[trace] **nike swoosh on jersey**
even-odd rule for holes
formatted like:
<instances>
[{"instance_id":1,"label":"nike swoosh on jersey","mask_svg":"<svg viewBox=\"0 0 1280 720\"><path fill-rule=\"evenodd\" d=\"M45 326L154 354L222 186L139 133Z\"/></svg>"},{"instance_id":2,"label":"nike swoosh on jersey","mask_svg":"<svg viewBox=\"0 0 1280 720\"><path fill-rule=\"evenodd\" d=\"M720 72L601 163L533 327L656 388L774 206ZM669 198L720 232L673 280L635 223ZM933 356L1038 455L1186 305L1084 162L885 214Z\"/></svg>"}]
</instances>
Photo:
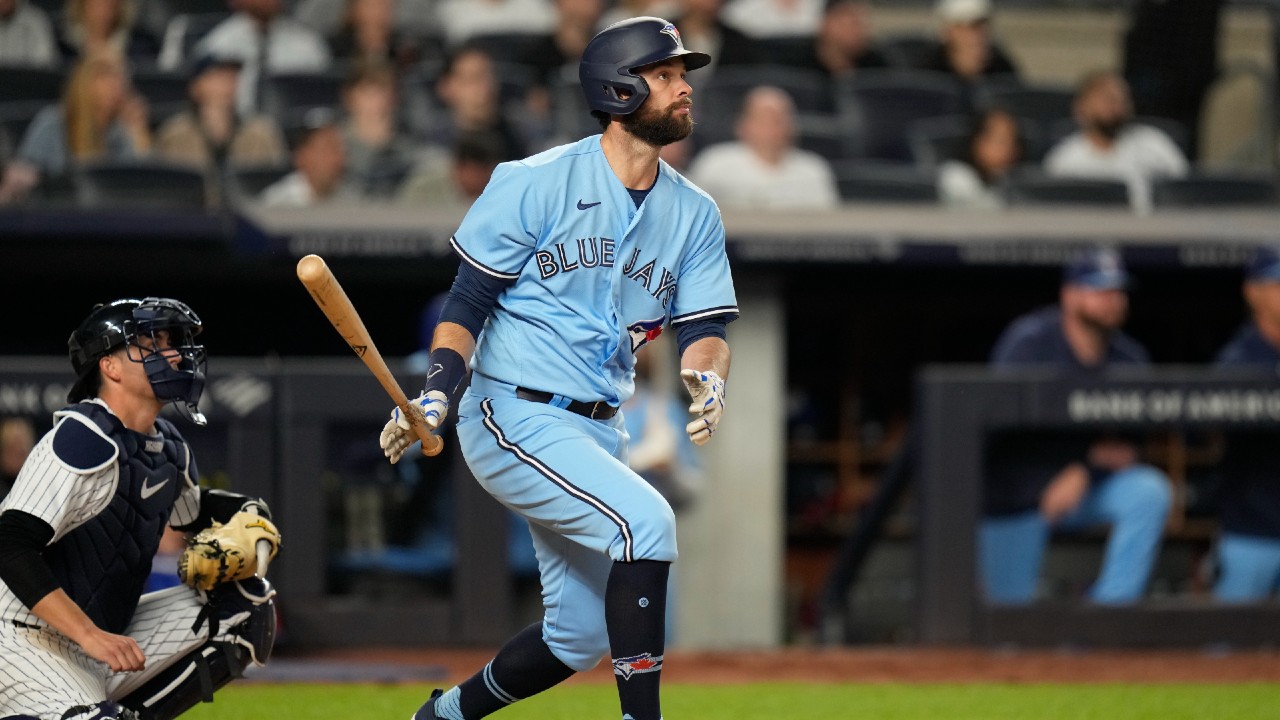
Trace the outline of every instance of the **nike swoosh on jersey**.
<instances>
[{"instance_id":1,"label":"nike swoosh on jersey","mask_svg":"<svg viewBox=\"0 0 1280 720\"><path fill-rule=\"evenodd\" d=\"M585 203L580 199L577 203L577 209L581 210L585 210L598 205L602 202L598 201L590 203Z\"/></svg>"},{"instance_id":2,"label":"nike swoosh on jersey","mask_svg":"<svg viewBox=\"0 0 1280 720\"><path fill-rule=\"evenodd\" d=\"M167 484L170 480L167 479L155 485L148 485L145 480L140 491L141 498L145 500L151 497Z\"/></svg>"}]
</instances>

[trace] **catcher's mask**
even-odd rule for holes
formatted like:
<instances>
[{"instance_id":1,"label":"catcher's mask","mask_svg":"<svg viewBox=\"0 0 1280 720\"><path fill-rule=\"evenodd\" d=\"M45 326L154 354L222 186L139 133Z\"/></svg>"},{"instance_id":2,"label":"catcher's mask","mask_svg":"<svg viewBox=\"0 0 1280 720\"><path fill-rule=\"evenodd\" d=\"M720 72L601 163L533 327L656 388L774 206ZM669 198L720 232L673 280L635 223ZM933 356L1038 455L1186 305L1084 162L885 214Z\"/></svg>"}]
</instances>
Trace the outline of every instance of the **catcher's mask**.
<instances>
[{"instance_id":1,"label":"catcher's mask","mask_svg":"<svg viewBox=\"0 0 1280 720\"><path fill-rule=\"evenodd\" d=\"M130 360L142 363L157 399L173 402L186 417L203 426L205 419L197 407L205 382L206 352L194 339L202 330L202 321L185 303L169 298L148 297L143 299L121 299L97 305L68 339L69 358L77 378L67 397L70 403L98 396L101 382L97 360L126 345L139 348L141 360L129 355ZM169 362L175 351L180 358L176 365Z\"/></svg>"}]
</instances>

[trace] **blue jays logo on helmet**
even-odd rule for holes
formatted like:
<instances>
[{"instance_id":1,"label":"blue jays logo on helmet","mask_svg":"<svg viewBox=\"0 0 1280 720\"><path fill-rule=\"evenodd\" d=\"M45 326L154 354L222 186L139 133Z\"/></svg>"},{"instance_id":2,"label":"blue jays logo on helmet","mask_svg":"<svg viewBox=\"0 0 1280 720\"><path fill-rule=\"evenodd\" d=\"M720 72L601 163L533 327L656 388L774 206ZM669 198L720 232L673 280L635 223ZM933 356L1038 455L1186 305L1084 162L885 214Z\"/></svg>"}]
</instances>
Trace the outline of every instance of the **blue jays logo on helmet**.
<instances>
[{"instance_id":1,"label":"blue jays logo on helmet","mask_svg":"<svg viewBox=\"0 0 1280 720\"><path fill-rule=\"evenodd\" d=\"M677 28L671 23L667 23L660 31L660 33L668 35L673 38L679 47L683 48L683 46L680 34Z\"/></svg>"},{"instance_id":2,"label":"blue jays logo on helmet","mask_svg":"<svg viewBox=\"0 0 1280 720\"><path fill-rule=\"evenodd\" d=\"M663 322L664 318L659 318L652 320L647 320L634 323L628 326L628 330L631 340L631 347L634 354L637 350L645 344L659 337L663 330Z\"/></svg>"}]
</instances>

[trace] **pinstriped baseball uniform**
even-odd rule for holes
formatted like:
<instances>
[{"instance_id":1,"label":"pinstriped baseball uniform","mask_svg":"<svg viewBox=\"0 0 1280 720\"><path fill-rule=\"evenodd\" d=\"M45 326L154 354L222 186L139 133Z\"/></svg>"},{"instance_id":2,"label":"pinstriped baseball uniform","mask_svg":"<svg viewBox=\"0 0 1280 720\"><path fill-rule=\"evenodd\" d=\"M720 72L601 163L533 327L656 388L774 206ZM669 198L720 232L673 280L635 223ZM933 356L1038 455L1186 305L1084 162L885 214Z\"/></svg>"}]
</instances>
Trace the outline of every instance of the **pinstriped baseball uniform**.
<instances>
[{"instance_id":1,"label":"pinstriped baseball uniform","mask_svg":"<svg viewBox=\"0 0 1280 720\"><path fill-rule=\"evenodd\" d=\"M25 714L58 719L68 707L116 699L206 640L207 630L191 631L204 600L197 591L183 585L141 597L124 632L136 639L146 658L146 669L140 672L113 674L108 666L87 656L79 646L52 629L26 608L5 583L0 580L0 715ZM12 510L30 514L44 521L55 530L50 549L110 506L121 487L121 463L130 459L118 457L120 451L94 458L101 461L90 467L76 467L67 461L67 438L90 438L85 432L111 443L94 422L70 407L54 414L54 426L36 445L0 508L0 513ZM179 436L175 438L186 462L168 475L153 476L135 488L142 501L162 496L162 491L169 492L169 523L180 526L196 520L200 498L189 450ZM162 438L155 434L139 447L152 451ZM103 556L118 550L113 548L102 548ZM165 488L170 481L180 486Z\"/></svg>"},{"instance_id":2,"label":"pinstriped baseball uniform","mask_svg":"<svg viewBox=\"0 0 1280 720\"><path fill-rule=\"evenodd\" d=\"M676 554L673 511L659 493L626 465L628 439L621 414L595 421L565 409L571 401L619 405L633 394L635 353L667 327L718 316L736 316L737 308L719 211L710 197L662 162L655 183L639 207L605 160L598 135L520 161L501 164L451 240L462 260L491 277L509 281L478 338L471 383L459 406L457 433L470 469L489 493L530 521L543 587L544 609L543 635L549 648L567 666L580 670L594 666L609 649L602 598L613 561L674 561ZM517 387L553 394L550 403L531 402L517 397Z\"/></svg>"}]
</instances>

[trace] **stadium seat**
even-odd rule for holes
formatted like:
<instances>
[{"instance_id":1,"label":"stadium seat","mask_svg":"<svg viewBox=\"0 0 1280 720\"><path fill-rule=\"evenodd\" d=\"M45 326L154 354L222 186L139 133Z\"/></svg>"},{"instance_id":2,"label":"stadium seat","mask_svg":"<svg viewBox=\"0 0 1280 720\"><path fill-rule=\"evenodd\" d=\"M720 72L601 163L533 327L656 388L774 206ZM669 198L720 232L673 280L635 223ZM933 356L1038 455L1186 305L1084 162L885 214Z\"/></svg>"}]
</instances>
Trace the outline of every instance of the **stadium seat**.
<instances>
[{"instance_id":1,"label":"stadium seat","mask_svg":"<svg viewBox=\"0 0 1280 720\"><path fill-rule=\"evenodd\" d=\"M817 113L798 113L795 121L796 143L799 147L816 153L829 161L837 161L856 157L860 143L850 129L836 117Z\"/></svg>"},{"instance_id":2,"label":"stadium seat","mask_svg":"<svg viewBox=\"0 0 1280 720\"><path fill-rule=\"evenodd\" d=\"M44 101L0 101L0 124L9 135L15 151L22 141L28 127L38 112L51 103Z\"/></svg>"},{"instance_id":3,"label":"stadium seat","mask_svg":"<svg viewBox=\"0 0 1280 720\"><path fill-rule=\"evenodd\" d=\"M836 97L839 111L857 131L862 140L861 155L871 159L899 162L911 162L913 158L908 131L913 122L923 119L957 115L964 112L967 102L965 89L949 75L925 71L884 70L860 72L836 84Z\"/></svg>"},{"instance_id":4,"label":"stadium seat","mask_svg":"<svg viewBox=\"0 0 1280 720\"><path fill-rule=\"evenodd\" d=\"M140 207L174 209L204 209L207 204L206 180L202 172L191 167L152 159L139 159L131 161L103 161L87 164L77 169L72 177L77 205L90 208L113 207Z\"/></svg>"},{"instance_id":5,"label":"stadium seat","mask_svg":"<svg viewBox=\"0 0 1280 720\"><path fill-rule=\"evenodd\" d=\"M913 122L908 129L908 140L913 163L924 169L934 169L943 162L963 156L970 131L971 119L965 115L947 115L931 118L925 118Z\"/></svg>"},{"instance_id":6,"label":"stadium seat","mask_svg":"<svg viewBox=\"0 0 1280 720\"><path fill-rule=\"evenodd\" d=\"M780 87L790 95L798 113L808 115L824 114L833 115L836 108L832 86L825 75L816 71L791 67L750 65L718 68L694 94L694 117L699 126L693 135L695 144L700 148L715 143L734 139L734 125L745 97L751 89L762 86Z\"/></svg>"},{"instance_id":7,"label":"stadium seat","mask_svg":"<svg viewBox=\"0 0 1280 720\"><path fill-rule=\"evenodd\" d=\"M811 36L779 36L775 37L758 37L753 39L753 43L762 65L787 67L808 66L813 56L815 38Z\"/></svg>"},{"instance_id":8,"label":"stadium seat","mask_svg":"<svg viewBox=\"0 0 1280 720\"><path fill-rule=\"evenodd\" d=\"M1184 178L1163 178L1152 181L1152 199L1154 208L1184 208L1240 206L1275 207L1280 200L1280 191L1276 177L1272 175L1195 173Z\"/></svg>"},{"instance_id":9,"label":"stadium seat","mask_svg":"<svg viewBox=\"0 0 1280 720\"><path fill-rule=\"evenodd\" d=\"M1127 185L1120 181L1084 178L1052 177L1034 171L1015 174L1009 179L1008 198L1011 206L1045 205L1078 205L1128 207L1130 202Z\"/></svg>"},{"instance_id":10,"label":"stadium seat","mask_svg":"<svg viewBox=\"0 0 1280 720\"><path fill-rule=\"evenodd\" d=\"M0 101L7 102L25 101L45 103L56 102L60 99L66 77L62 70L19 66L0 66Z\"/></svg>"},{"instance_id":11,"label":"stadium seat","mask_svg":"<svg viewBox=\"0 0 1280 720\"><path fill-rule=\"evenodd\" d=\"M896 163L854 159L832 162L842 201L853 203L889 203L936 204L939 198L935 174L909 163Z\"/></svg>"},{"instance_id":12,"label":"stadium seat","mask_svg":"<svg viewBox=\"0 0 1280 720\"><path fill-rule=\"evenodd\" d=\"M336 72L284 73L271 75L266 78L263 99L263 111L275 118L282 128L296 126L312 109L325 108L337 112L340 108L343 76Z\"/></svg>"},{"instance_id":13,"label":"stadium seat","mask_svg":"<svg viewBox=\"0 0 1280 720\"><path fill-rule=\"evenodd\" d=\"M936 50L938 43L934 36L922 33L908 32L890 33L875 39L876 47L880 49L892 67L907 69L920 69Z\"/></svg>"},{"instance_id":14,"label":"stadium seat","mask_svg":"<svg viewBox=\"0 0 1280 720\"><path fill-rule=\"evenodd\" d=\"M135 69L131 76L134 88L146 99L149 109L149 121L154 129L175 114L185 109L189 102L188 79L185 73L152 67Z\"/></svg>"},{"instance_id":15,"label":"stadium seat","mask_svg":"<svg viewBox=\"0 0 1280 720\"><path fill-rule=\"evenodd\" d=\"M975 104L977 109L1001 108L1013 115L1027 120L1035 124L1041 134L1048 134L1059 122L1066 121L1073 122L1073 107L1075 91L1069 87L1047 84L1026 83L1006 80L993 80L978 84L975 90Z\"/></svg>"},{"instance_id":16,"label":"stadium seat","mask_svg":"<svg viewBox=\"0 0 1280 720\"><path fill-rule=\"evenodd\" d=\"M293 171L293 167L288 164L271 164L269 165L230 166L224 174L224 187L228 201L233 204L250 203L256 202L261 193L269 186Z\"/></svg>"}]
</instances>

